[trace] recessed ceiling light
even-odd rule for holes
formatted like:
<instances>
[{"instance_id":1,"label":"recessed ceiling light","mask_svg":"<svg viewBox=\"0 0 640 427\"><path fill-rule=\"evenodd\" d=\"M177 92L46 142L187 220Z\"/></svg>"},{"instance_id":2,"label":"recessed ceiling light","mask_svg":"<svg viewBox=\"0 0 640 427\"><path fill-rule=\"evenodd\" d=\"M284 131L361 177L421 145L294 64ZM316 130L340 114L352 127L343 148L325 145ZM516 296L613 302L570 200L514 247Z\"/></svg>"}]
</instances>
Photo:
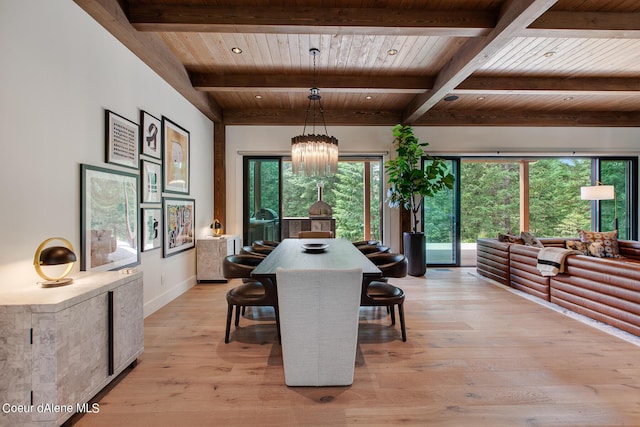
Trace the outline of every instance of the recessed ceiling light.
<instances>
[{"instance_id":1,"label":"recessed ceiling light","mask_svg":"<svg viewBox=\"0 0 640 427\"><path fill-rule=\"evenodd\" d=\"M476 99L480 101L485 99L487 97L483 96L478 96Z\"/></svg>"},{"instance_id":2,"label":"recessed ceiling light","mask_svg":"<svg viewBox=\"0 0 640 427\"><path fill-rule=\"evenodd\" d=\"M260 95L255 95L254 98L259 100L260 99L264 98Z\"/></svg>"},{"instance_id":3,"label":"recessed ceiling light","mask_svg":"<svg viewBox=\"0 0 640 427\"><path fill-rule=\"evenodd\" d=\"M243 50L238 47L233 47L231 50L232 52L236 54L241 54Z\"/></svg>"},{"instance_id":4,"label":"recessed ceiling light","mask_svg":"<svg viewBox=\"0 0 640 427\"><path fill-rule=\"evenodd\" d=\"M393 56L397 54L399 50L391 48L393 49L389 49L387 53L389 54L387 55Z\"/></svg>"},{"instance_id":5,"label":"recessed ceiling light","mask_svg":"<svg viewBox=\"0 0 640 427\"><path fill-rule=\"evenodd\" d=\"M445 101L449 102L454 101L460 98L456 95L450 95L446 97L445 96L444 101Z\"/></svg>"},{"instance_id":6,"label":"recessed ceiling light","mask_svg":"<svg viewBox=\"0 0 640 427\"><path fill-rule=\"evenodd\" d=\"M544 53L543 56L546 57L550 57L554 56L556 52L552 51L551 51Z\"/></svg>"},{"instance_id":7,"label":"recessed ceiling light","mask_svg":"<svg viewBox=\"0 0 640 427\"><path fill-rule=\"evenodd\" d=\"M364 97L366 98L364 99L368 100L371 100L373 97L369 95Z\"/></svg>"},{"instance_id":8,"label":"recessed ceiling light","mask_svg":"<svg viewBox=\"0 0 640 427\"><path fill-rule=\"evenodd\" d=\"M570 101L574 99L574 97L570 96L566 97L562 100L566 101Z\"/></svg>"}]
</instances>

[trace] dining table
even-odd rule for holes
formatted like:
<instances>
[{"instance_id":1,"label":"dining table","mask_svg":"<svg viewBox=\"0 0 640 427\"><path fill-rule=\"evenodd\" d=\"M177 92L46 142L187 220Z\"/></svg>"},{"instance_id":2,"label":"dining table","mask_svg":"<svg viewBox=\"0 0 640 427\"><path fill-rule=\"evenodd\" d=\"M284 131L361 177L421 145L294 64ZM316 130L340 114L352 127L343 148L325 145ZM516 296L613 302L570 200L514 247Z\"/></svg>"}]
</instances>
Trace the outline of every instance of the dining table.
<instances>
[{"instance_id":1,"label":"dining table","mask_svg":"<svg viewBox=\"0 0 640 427\"><path fill-rule=\"evenodd\" d=\"M276 318L281 339L285 384L289 386L344 386L353 383L359 323L359 308L369 283L382 275L380 269L374 264L348 240L331 238L296 239L292 238L283 240L252 272L252 277L264 283L266 287L277 294Z\"/></svg>"},{"instance_id":2,"label":"dining table","mask_svg":"<svg viewBox=\"0 0 640 427\"><path fill-rule=\"evenodd\" d=\"M367 284L372 280L381 276L381 270L363 254L349 240L336 238L319 238L303 239L289 238L284 240L252 271L252 276L258 280L271 280L275 283L277 268L288 269L307 269L311 270L332 269L345 269L362 268L363 276L363 285ZM317 245L326 245L325 249L320 250L312 247ZM311 247L311 249L305 249L305 247Z\"/></svg>"}]
</instances>

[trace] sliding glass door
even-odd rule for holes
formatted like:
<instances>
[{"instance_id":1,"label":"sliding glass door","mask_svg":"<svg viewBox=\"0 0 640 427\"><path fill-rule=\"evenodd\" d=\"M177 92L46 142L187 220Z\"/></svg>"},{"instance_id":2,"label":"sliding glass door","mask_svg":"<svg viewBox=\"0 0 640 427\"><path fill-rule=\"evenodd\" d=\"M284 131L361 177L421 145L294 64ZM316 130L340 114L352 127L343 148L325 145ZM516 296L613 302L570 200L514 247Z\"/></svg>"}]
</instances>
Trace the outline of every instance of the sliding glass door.
<instances>
[{"instance_id":1,"label":"sliding glass door","mask_svg":"<svg viewBox=\"0 0 640 427\"><path fill-rule=\"evenodd\" d=\"M331 206L335 221L336 237L352 240L382 240L382 209L383 203L382 180L382 157L353 156L339 158L337 175L320 180L307 177L303 174L293 174L290 159L286 157L244 157L244 198L243 207L244 241L248 244L256 240L282 240L282 222L308 217L309 209L318 199L318 184L321 183L323 201Z\"/></svg>"},{"instance_id":2,"label":"sliding glass door","mask_svg":"<svg viewBox=\"0 0 640 427\"><path fill-rule=\"evenodd\" d=\"M454 188L450 190L446 189L439 192L433 197L425 197L423 209L423 221L426 240L426 257L428 266L457 266L461 265L460 222L460 159L446 159L446 164L455 178ZM428 165L429 159L423 162L423 169Z\"/></svg>"},{"instance_id":3,"label":"sliding glass door","mask_svg":"<svg viewBox=\"0 0 640 427\"><path fill-rule=\"evenodd\" d=\"M636 225L632 219L637 217L637 187L636 183L637 169L637 159L625 158L600 158L593 161L594 178L593 183L599 182L605 185L614 185L615 196L614 200L601 200L593 205L592 224L593 229L605 231L617 229L619 239L637 239Z\"/></svg>"},{"instance_id":4,"label":"sliding glass door","mask_svg":"<svg viewBox=\"0 0 640 427\"><path fill-rule=\"evenodd\" d=\"M244 191L244 212L243 216L244 228L243 239L245 244L260 240L280 241L281 195L281 159L277 157L244 157L244 177L243 181Z\"/></svg>"}]
</instances>

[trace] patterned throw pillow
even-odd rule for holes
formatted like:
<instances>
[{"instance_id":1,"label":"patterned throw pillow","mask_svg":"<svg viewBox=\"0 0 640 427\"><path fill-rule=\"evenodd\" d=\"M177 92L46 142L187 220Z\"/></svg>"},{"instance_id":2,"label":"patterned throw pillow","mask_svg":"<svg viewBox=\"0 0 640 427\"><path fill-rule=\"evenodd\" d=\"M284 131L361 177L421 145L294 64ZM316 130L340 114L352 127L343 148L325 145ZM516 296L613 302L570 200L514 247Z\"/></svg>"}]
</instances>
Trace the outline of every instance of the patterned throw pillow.
<instances>
[{"instance_id":1,"label":"patterned throw pillow","mask_svg":"<svg viewBox=\"0 0 640 427\"><path fill-rule=\"evenodd\" d=\"M533 234L529 232L523 231L521 231L521 235L520 236L523 241L524 241L525 245L530 246L542 248L544 248L544 246L537 237Z\"/></svg>"},{"instance_id":2,"label":"patterned throw pillow","mask_svg":"<svg viewBox=\"0 0 640 427\"><path fill-rule=\"evenodd\" d=\"M498 237L498 241L507 243L524 244L524 241L519 237L515 235L509 234L499 234Z\"/></svg>"},{"instance_id":3,"label":"patterned throw pillow","mask_svg":"<svg viewBox=\"0 0 640 427\"><path fill-rule=\"evenodd\" d=\"M620 257L618 241L617 240L617 230L609 232L597 232L581 230L578 230L579 235L581 242L602 242L604 247L605 257L614 258Z\"/></svg>"},{"instance_id":4,"label":"patterned throw pillow","mask_svg":"<svg viewBox=\"0 0 640 427\"><path fill-rule=\"evenodd\" d=\"M565 244L566 249L573 250L581 252L585 255L589 255L589 246L591 242L586 242L567 240Z\"/></svg>"},{"instance_id":5,"label":"patterned throw pillow","mask_svg":"<svg viewBox=\"0 0 640 427\"><path fill-rule=\"evenodd\" d=\"M605 252L605 248L603 242L590 242L592 243L588 243L588 255L591 256L600 258L604 258L606 256Z\"/></svg>"}]
</instances>

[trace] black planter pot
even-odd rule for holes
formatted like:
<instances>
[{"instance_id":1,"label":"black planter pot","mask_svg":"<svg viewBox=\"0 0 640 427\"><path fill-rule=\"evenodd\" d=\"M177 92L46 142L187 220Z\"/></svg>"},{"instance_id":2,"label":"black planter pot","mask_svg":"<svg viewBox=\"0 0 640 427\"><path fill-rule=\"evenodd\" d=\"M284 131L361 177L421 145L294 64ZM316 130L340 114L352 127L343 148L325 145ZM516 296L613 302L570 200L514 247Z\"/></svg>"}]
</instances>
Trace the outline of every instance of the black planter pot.
<instances>
[{"instance_id":1,"label":"black planter pot","mask_svg":"<svg viewBox=\"0 0 640 427\"><path fill-rule=\"evenodd\" d=\"M407 273L412 276L424 276L426 269L426 258L425 237L424 233L403 232L403 238L404 254L408 261L408 269Z\"/></svg>"}]
</instances>

